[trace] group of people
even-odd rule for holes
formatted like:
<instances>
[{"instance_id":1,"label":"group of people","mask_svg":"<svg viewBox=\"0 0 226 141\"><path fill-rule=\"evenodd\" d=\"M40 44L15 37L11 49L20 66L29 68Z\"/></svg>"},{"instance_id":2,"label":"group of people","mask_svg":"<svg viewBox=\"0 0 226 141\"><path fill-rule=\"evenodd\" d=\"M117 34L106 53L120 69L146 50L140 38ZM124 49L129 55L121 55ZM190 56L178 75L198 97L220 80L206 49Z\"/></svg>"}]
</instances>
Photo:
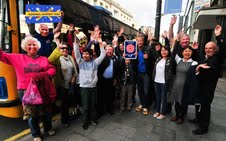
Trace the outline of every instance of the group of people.
<instances>
[{"instance_id":1,"label":"group of people","mask_svg":"<svg viewBox=\"0 0 226 141\"><path fill-rule=\"evenodd\" d=\"M22 42L21 47L27 54L8 54L0 50L0 61L12 65L15 69L17 77L17 87L19 96L21 101L31 79L34 79L46 77L53 82L57 93L57 97L61 100L61 123L66 127L70 126L69 119L69 108L78 104L82 107L83 121L82 129L86 130L91 124L98 125L98 119L106 113L114 114L114 102L116 93L120 93L120 111L132 111L135 100L136 91L137 89L140 104L134 110L148 116L150 109L152 103L155 107L153 117L160 119L165 118L169 109L174 105L176 115L169 120L178 124L182 124L190 104L196 105L196 118L192 121L199 123L199 127L191 132L198 135L206 133L210 122L210 111L215 89L220 72L222 60L224 59L226 53L223 40L221 36L222 32L221 26L217 25L214 32L216 37L217 44L211 41L206 44L203 56L199 56L198 44L189 45L190 41L189 35L182 33L178 35L176 41L174 41L173 32L173 26L176 22L176 17L172 17L170 24L169 35L169 39L164 33L165 42L165 46L153 39L146 47L148 37L144 34L138 33L136 38L137 44L137 48L136 59L125 59L124 48L123 43L126 38L123 34L123 27L113 38L112 44L106 44L106 42L102 41L99 26L95 26L90 38L90 42L81 42L76 36L73 25L70 25L70 30L66 36L67 41L65 42L58 39L63 21L59 22L53 32L49 32L47 25L41 24L39 30L41 32L33 37L26 37ZM51 121L52 113L51 104L46 105L42 105L40 109L44 110L43 115L29 116L28 123L35 141L42 140L39 124L40 119L42 120L45 134L55 135ZM54 40L57 47L53 50L51 45ZM70 97L75 94L81 97ZM171 52L170 44L174 50Z\"/></svg>"}]
</instances>

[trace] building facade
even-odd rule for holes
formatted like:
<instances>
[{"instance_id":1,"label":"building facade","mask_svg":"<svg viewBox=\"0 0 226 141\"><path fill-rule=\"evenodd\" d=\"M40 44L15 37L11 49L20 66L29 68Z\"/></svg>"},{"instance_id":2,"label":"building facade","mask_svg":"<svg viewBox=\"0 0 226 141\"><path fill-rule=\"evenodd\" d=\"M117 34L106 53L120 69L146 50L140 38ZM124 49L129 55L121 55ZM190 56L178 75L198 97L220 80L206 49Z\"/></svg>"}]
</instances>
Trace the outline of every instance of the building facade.
<instances>
[{"instance_id":1,"label":"building facade","mask_svg":"<svg viewBox=\"0 0 226 141\"><path fill-rule=\"evenodd\" d=\"M211 41L215 41L214 30L216 25L221 25L222 27L222 34L225 41L226 39L226 0L191 0L191 2L187 9L185 16L184 23L184 27L186 32L191 35L191 41L197 41L199 44L200 54L204 53L204 49L207 42ZM226 68L226 61L224 64L224 68Z\"/></svg>"},{"instance_id":2,"label":"building facade","mask_svg":"<svg viewBox=\"0 0 226 141\"><path fill-rule=\"evenodd\" d=\"M194 41L198 41L201 50L203 50L206 43L212 40L214 40L214 29L217 24L221 25L223 29L223 37L226 38L226 32L225 34L226 28L226 0L190 0L190 3L186 9L187 9L185 12L183 26L186 32L190 35L191 35L191 41L196 40ZM197 4L201 3L200 4L200 5Z\"/></svg>"},{"instance_id":3,"label":"building facade","mask_svg":"<svg viewBox=\"0 0 226 141\"><path fill-rule=\"evenodd\" d=\"M120 5L116 0L82 0L85 2L93 6L100 6L107 10L111 12L113 17L125 23L130 26L135 28L138 29L138 26L135 21L134 21L132 12L131 12L125 8Z\"/></svg>"}]
</instances>

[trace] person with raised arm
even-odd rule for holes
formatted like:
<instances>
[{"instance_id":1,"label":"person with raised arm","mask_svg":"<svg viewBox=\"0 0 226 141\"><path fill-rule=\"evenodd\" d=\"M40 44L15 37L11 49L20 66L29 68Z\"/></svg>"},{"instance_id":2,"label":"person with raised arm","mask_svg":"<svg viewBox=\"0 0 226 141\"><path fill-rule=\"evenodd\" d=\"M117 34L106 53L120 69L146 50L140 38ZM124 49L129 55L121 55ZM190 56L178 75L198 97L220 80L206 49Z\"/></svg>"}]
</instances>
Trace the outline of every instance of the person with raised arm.
<instances>
[{"instance_id":1,"label":"person with raised arm","mask_svg":"<svg viewBox=\"0 0 226 141\"><path fill-rule=\"evenodd\" d=\"M75 39L74 45L73 50L74 48L74 52L79 69L79 79L80 85L79 83L80 89L82 102L83 116L83 124L82 126L84 130L87 130L90 124L97 124L96 110L95 105L96 107L96 101L97 89L96 85L98 80L97 74L98 66L100 65L104 58L106 54L104 48L104 46L107 44L100 39L98 39L98 40L100 47L101 52L99 57L94 60L93 57L93 50L89 48L86 48L83 50L82 57L81 56L77 39Z\"/></svg>"},{"instance_id":2,"label":"person with raised arm","mask_svg":"<svg viewBox=\"0 0 226 141\"><path fill-rule=\"evenodd\" d=\"M21 48L28 53L24 54L14 54L4 53L0 48L0 61L8 64L13 66L15 69L16 74L17 78L17 88L19 97L22 102L22 100L31 79L33 79L35 82L37 78L42 78L47 77L47 79L54 76L56 72L56 70L54 66L50 64L47 58L43 56L39 56L38 53L37 53L41 46L41 44L36 38L29 36L22 40L21 47ZM52 121L51 112L46 111L45 109L44 115L40 116L38 115L28 117L28 124L30 128L32 136L33 137L35 141L41 141L42 137L39 124L40 119L42 119L43 123L44 131L45 132L50 135L54 135L56 133L55 132L52 128ZM44 106L44 102L39 106ZM40 92L41 94L40 88L41 87L38 87ZM49 94L49 91L44 94Z\"/></svg>"},{"instance_id":3,"label":"person with raised arm","mask_svg":"<svg viewBox=\"0 0 226 141\"><path fill-rule=\"evenodd\" d=\"M54 38L54 34L60 31L63 23L64 13L62 10L61 18L62 18L60 22L57 24L56 28L53 29L53 32L49 32L49 28L48 28L47 24L40 24L39 28L39 32L41 33L35 35L34 37L38 39L37 40L41 43L41 47L38 52L38 55L43 56L49 57L53 50L52 49L51 44Z\"/></svg>"},{"instance_id":4,"label":"person with raised arm","mask_svg":"<svg viewBox=\"0 0 226 141\"><path fill-rule=\"evenodd\" d=\"M225 42L222 37L222 27L219 25L217 25L214 32L216 37L217 45L213 42L212 41L208 42L205 46L205 55L200 57L200 63L196 69L196 72L200 87L200 94L199 101L201 105L200 110L201 111L197 114L198 116L196 121L200 124L199 125L197 129L192 131L193 134L198 135L204 134L208 132L208 128L210 123L211 108L211 104L213 100L215 91L219 76L220 76L221 64L224 61L226 54Z\"/></svg>"}]
</instances>

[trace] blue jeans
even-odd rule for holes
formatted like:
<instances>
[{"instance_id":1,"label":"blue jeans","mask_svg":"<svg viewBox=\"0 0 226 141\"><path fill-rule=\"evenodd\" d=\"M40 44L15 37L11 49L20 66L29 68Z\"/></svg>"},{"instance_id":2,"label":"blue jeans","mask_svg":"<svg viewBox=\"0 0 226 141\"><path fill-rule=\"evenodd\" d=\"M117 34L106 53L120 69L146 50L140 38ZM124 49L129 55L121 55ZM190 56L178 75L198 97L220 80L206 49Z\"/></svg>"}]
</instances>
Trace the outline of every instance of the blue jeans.
<instances>
[{"instance_id":1,"label":"blue jeans","mask_svg":"<svg viewBox=\"0 0 226 141\"><path fill-rule=\"evenodd\" d=\"M45 115L44 115L37 117L30 117L28 120L28 125L31 131L32 136L35 137L41 137L41 133L39 124L39 120L41 119L43 123L43 127L45 132L47 132L52 129L52 116L50 112L46 111L45 110ZM23 96L25 92L25 90L18 90L18 94L21 101L22 101Z\"/></svg>"},{"instance_id":2,"label":"blue jeans","mask_svg":"<svg viewBox=\"0 0 226 141\"><path fill-rule=\"evenodd\" d=\"M140 101L140 104L144 107L142 108L147 108L150 103L150 99L149 101L150 97L150 76L145 73L138 73L137 82L138 93Z\"/></svg>"},{"instance_id":3,"label":"blue jeans","mask_svg":"<svg viewBox=\"0 0 226 141\"><path fill-rule=\"evenodd\" d=\"M154 85L156 97L156 112L158 112L162 114L163 115L165 115L167 110L167 97L168 85L164 83L160 83L154 82ZM161 105L162 103L162 107L161 109Z\"/></svg>"}]
</instances>

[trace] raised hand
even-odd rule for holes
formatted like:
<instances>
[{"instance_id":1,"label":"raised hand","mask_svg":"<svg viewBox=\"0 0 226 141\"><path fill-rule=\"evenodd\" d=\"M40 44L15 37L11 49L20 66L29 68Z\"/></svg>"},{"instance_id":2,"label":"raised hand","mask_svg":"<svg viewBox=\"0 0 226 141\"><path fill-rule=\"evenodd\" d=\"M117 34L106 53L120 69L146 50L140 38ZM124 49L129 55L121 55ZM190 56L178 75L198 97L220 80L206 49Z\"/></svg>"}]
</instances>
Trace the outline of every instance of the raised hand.
<instances>
[{"instance_id":1,"label":"raised hand","mask_svg":"<svg viewBox=\"0 0 226 141\"><path fill-rule=\"evenodd\" d=\"M124 32L124 27L120 27L119 36L121 36Z\"/></svg>"},{"instance_id":2,"label":"raised hand","mask_svg":"<svg viewBox=\"0 0 226 141\"><path fill-rule=\"evenodd\" d=\"M168 33L166 32L168 31L164 31L161 36L164 38L166 38Z\"/></svg>"},{"instance_id":3,"label":"raised hand","mask_svg":"<svg viewBox=\"0 0 226 141\"><path fill-rule=\"evenodd\" d=\"M177 16L175 15L174 14L171 18L170 25L174 25L175 24L177 20Z\"/></svg>"},{"instance_id":4,"label":"raised hand","mask_svg":"<svg viewBox=\"0 0 226 141\"><path fill-rule=\"evenodd\" d=\"M118 41L118 36L116 35L114 35L113 38L114 41Z\"/></svg>"},{"instance_id":5,"label":"raised hand","mask_svg":"<svg viewBox=\"0 0 226 141\"><path fill-rule=\"evenodd\" d=\"M144 32L147 36L149 33L149 29L147 27L144 31Z\"/></svg>"},{"instance_id":6,"label":"raised hand","mask_svg":"<svg viewBox=\"0 0 226 141\"><path fill-rule=\"evenodd\" d=\"M148 35L148 41L151 41L153 38L153 33L150 32Z\"/></svg>"},{"instance_id":7,"label":"raised hand","mask_svg":"<svg viewBox=\"0 0 226 141\"><path fill-rule=\"evenodd\" d=\"M199 46L197 42L195 40L192 45L193 50L194 49L198 49L198 45Z\"/></svg>"},{"instance_id":8,"label":"raised hand","mask_svg":"<svg viewBox=\"0 0 226 141\"><path fill-rule=\"evenodd\" d=\"M99 26L100 25L95 25L94 28L94 32L100 31Z\"/></svg>"},{"instance_id":9,"label":"raised hand","mask_svg":"<svg viewBox=\"0 0 226 141\"><path fill-rule=\"evenodd\" d=\"M209 69L211 67L209 66L205 63L206 64L200 64L199 67L205 69Z\"/></svg>"},{"instance_id":10,"label":"raised hand","mask_svg":"<svg viewBox=\"0 0 226 141\"><path fill-rule=\"evenodd\" d=\"M219 25L218 24L215 28L215 32L214 30L215 36L217 36L221 35L222 31L222 27Z\"/></svg>"},{"instance_id":11,"label":"raised hand","mask_svg":"<svg viewBox=\"0 0 226 141\"><path fill-rule=\"evenodd\" d=\"M112 43L114 47L118 46L118 37L119 36L115 35L113 37Z\"/></svg>"},{"instance_id":12,"label":"raised hand","mask_svg":"<svg viewBox=\"0 0 226 141\"><path fill-rule=\"evenodd\" d=\"M103 41L104 42L99 42L100 48L104 48L107 44L107 43Z\"/></svg>"},{"instance_id":13,"label":"raised hand","mask_svg":"<svg viewBox=\"0 0 226 141\"><path fill-rule=\"evenodd\" d=\"M200 68L207 69L209 69L211 67L209 66L205 63L206 64L199 64L196 68L196 72L199 72L200 70Z\"/></svg>"}]
</instances>

